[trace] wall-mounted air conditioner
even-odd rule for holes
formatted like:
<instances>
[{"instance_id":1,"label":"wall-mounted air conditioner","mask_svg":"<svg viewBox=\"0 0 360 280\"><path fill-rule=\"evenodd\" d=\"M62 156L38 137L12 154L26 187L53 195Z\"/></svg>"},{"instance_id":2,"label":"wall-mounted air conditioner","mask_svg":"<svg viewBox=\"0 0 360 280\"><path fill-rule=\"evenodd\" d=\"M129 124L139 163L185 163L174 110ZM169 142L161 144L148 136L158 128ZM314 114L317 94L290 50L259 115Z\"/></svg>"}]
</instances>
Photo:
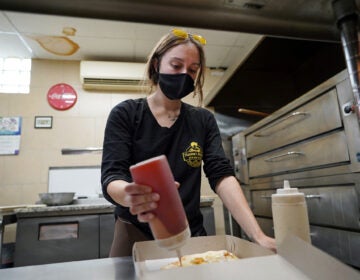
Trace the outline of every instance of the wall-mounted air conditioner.
<instances>
[{"instance_id":1,"label":"wall-mounted air conditioner","mask_svg":"<svg viewBox=\"0 0 360 280\"><path fill-rule=\"evenodd\" d=\"M145 76L145 71L146 63L111 62L101 61L80 61L80 76L83 88L87 90L127 92L127 91L131 91L131 92L144 90L143 80Z\"/></svg>"}]
</instances>

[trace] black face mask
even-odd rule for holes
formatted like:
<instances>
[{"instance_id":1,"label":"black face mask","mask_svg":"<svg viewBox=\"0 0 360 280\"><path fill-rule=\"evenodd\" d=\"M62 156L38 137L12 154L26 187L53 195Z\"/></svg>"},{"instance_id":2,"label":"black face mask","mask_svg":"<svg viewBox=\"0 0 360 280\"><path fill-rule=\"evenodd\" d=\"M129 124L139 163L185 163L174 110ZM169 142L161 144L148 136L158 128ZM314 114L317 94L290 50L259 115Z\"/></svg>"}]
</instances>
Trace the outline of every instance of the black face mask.
<instances>
[{"instance_id":1,"label":"black face mask","mask_svg":"<svg viewBox=\"0 0 360 280\"><path fill-rule=\"evenodd\" d=\"M181 99L189 94L193 91L194 91L194 80L187 74L167 74L159 73L159 84L160 88L167 98L171 99L172 100L176 100Z\"/></svg>"}]
</instances>

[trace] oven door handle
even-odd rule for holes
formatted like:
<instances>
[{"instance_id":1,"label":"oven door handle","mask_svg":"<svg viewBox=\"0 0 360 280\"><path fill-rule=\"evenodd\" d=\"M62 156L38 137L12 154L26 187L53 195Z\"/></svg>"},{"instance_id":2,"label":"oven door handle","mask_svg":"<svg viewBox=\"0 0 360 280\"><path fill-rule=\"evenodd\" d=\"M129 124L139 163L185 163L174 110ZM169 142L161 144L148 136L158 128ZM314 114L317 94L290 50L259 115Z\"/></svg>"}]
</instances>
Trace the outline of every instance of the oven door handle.
<instances>
[{"instance_id":1,"label":"oven door handle","mask_svg":"<svg viewBox=\"0 0 360 280\"><path fill-rule=\"evenodd\" d=\"M305 153L297 151L292 151L282 154L270 157L264 160L266 162L277 162L283 160L293 159L294 157L305 156Z\"/></svg>"},{"instance_id":2,"label":"oven door handle","mask_svg":"<svg viewBox=\"0 0 360 280\"><path fill-rule=\"evenodd\" d=\"M309 194L304 196L306 197L304 198L309 199L319 199L323 197L320 195L313 194Z\"/></svg>"},{"instance_id":3,"label":"oven door handle","mask_svg":"<svg viewBox=\"0 0 360 280\"><path fill-rule=\"evenodd\" d=\"M308 199L319 199L323 197L321 195L309 194L310 195L305 195L305 198ZM261 198L264 199L270 199L273 197L270 195L261 195Z\"/></svg>"},{"instance_id":4,"label":"oven door handle","mask_svg":"<svg viewBox=\"0 0 360 280\"><path fill-rule=\"evenodd\" d=\"M294 112L287 116L281 119L272 125L253 135L256 137L266 137L276 133L279 131L284 129L292 125L297 122L301 121L307 118L310 114L306 112L302 112L296 111L298 112Z\"/></svg>"}]
</instances>

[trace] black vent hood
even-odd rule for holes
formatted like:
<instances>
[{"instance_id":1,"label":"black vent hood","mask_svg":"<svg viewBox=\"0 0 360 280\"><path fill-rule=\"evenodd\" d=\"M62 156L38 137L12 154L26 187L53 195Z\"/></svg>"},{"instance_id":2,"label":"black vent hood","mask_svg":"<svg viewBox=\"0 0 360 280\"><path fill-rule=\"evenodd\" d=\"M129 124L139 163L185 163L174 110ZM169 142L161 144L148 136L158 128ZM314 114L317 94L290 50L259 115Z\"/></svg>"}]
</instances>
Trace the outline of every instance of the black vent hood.
<instances>
[{"instance_id":1,"label":"black vent hood","mask_svg":"<svg viewBox=\"0 0 360 280\"><path fill-rule=\"evenodd\" d=\"M230 116L248 120L254 122L260 120L263 116L252 115L237 112L239 108L247 109L270 114L297 98L316 86L342 71L346 68L342 47L340 42L326 42L280 38L266 37L252 53L250 57L241 65L229 80L217 94L208 105L214 107L216 112Z\"/></svg>"},{"instance_id":2,"label":"black vent hood","mask_svg":"<svg viewBox=\"0 0 360 280\"><path fill-rule=\"evenodd\" d=\"M221 30L225 30L294 38L302 38L329 41L339 41L339 32L335 24L331 0L297 0L296 2L287 0L150 0L50 0L0 0L0 9L5 10L50 14L65 15L79 17L95 18L148 23L195 27Z\"/></svg>"}]
</instances>

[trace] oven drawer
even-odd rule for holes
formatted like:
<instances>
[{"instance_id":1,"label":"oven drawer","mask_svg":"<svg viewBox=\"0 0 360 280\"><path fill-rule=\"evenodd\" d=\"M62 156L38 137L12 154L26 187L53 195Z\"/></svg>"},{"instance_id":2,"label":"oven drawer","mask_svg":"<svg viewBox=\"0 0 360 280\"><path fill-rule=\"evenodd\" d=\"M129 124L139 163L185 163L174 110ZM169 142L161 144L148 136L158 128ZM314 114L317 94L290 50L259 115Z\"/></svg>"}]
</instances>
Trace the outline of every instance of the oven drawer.
<instances>
[{"instance_id":1,"label":"oven drawer","mask_svg":"<svg viewBox=\"0 0 360 280\"><path fill-rule=\"evenodd\" d=\"M310 227L311 235L312 245L322 250L348 264L356 267L360 269L360 232L355 232L323 227L313 226Z\"/></svg>"},{"instance_id":2,"label":"oven drawer","mask_svg":"<svg viewBox=\"0 0 360 280\"><path fill-rule=\"evenodd\" d=\"M344 131L340 131L310 140L303 142L256 157L249 160L249 174L250 178L281 173L285 173L291 171L295 171L305 169L324 167L331 165L337 165L346 163L350 161L349 155L347 147L346 138Z\"/></svg>"},{"instance_id":3,"label":"oven drawer","mask_svg":"<svg viewBox=\"0 0 360 280\"><path fill-rule=\"evenodd\" d=\"M293 143L342 127L342 123L337 98L336 88L324 94L313 101L293 110L284 116L246 136L247 150L248 157L252 157L259 154L279 148L285 145Z\"/></svg>"},{"instance_id":4,"label":"oven drawer","mask_svg":"<svg viewBox=\"0 0 360 280\"><path fill-rule=\"evenodd\" d=\"M255 215L272 218L272 206L271 195L277 191L275 190L253 190L255 191L251 191L251 200L252 210Z\"/></svg>"},{"instance_id":5,"label":"oven drawer","mask_svg":"<svg viewBox=\"0 0 360 280\"><path fill-rule=\"evenodd\" d=\"M310 223L314 224L334 226L360 230L360 212L359 198L354 186L336 186L332 187L324 187L305 189L300 190L305 193Z\"/></svg>"},{"instance_id":6,"label":"oven drawer","mask_svg":"<svg viewBox=\"0 0 360 280\"><path fill-rule=\"evenodd\" d=\"M256 217L256 219L259 225L262 230L267 236L274 237L274 231L273 220L271 219L260 217Z\"/></svg>"},{"instance_id":7,"label":"oven drawer","mask_svg":"<svg viewBox=\"0 0 360 280\"><path fill-rule=\"evenodd\" d=\"M316 247L338 259L343 262L356 267L360 269L360 232L347 231L336 229L311 225L310 227L311 241L312 245ZM270 219L255 217L265 234L272 237L274 236L273 225L273 221Z\"/></svg>"},{"instance_id":8,"label":"oven drawer","mask_svg":"<svg viewBox=\"0 0 360 280\"><path fill-rule=\"evenodd\" d=\"M360 210L359 198L355 188L355 186L333 186L329 187L305 188L299 188L299 191L305 194L307 204L309 219L309 223L319 225L340 227L357 230L360 230ZM270 190L260 191L252 191L251 196L254 215L257 215L267 217L272 217L271 204L271 196L276 190Z\"/></svg>"}]
</instances>

